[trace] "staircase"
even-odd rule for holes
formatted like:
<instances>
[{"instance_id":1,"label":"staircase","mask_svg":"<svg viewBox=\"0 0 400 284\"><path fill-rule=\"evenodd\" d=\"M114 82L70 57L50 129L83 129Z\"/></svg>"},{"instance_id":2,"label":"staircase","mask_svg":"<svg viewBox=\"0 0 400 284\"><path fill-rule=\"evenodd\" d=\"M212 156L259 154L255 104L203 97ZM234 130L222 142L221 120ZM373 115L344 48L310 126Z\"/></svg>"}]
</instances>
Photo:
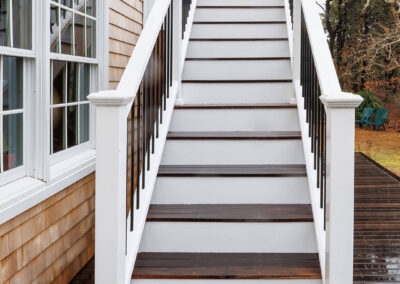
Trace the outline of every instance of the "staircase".
<instances>
[{"instance_id":1,"label":"staircase","mask_svg":"<svg viewBox=\"0 0 400 284\"><path fill-rule=\"evenodd\" d=\"M291 66L284 4L283 0L198 0L182 77L182 96L184 104L175 107L143 235L132 278L134 284L149 283L190 283L196 282L219 283L233 282L238 284L247 283L322 283L300 129L292 84Z\"/></svg>"}]
</instances>

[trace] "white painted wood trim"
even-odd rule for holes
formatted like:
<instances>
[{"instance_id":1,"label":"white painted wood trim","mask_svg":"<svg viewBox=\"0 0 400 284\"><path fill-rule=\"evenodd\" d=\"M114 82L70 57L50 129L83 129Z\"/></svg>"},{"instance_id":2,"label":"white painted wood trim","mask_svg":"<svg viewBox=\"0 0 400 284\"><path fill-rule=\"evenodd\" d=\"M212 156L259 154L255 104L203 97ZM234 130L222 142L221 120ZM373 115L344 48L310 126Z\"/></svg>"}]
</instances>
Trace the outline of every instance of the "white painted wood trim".
<instances>
[{"instance_id":1,"label":"white painted wood trim","mask_svg":"<svg viewBox=\"0 0 400 284\"><path fill-rule=\"evenodd\" d=\"M317 183L316 179L317 173L313 166L313 161L314 157L310 150L311 148L311 140L308 135L309 128L308 127L308 123L306 123L306 112L304 108L304 99L302 96L302 88L299 81L294 82L295 88L295 92L297 100L299 120L303 144L303 149L305 157L307 174L308 183L314 221L315 231L318 250L321 269L322 279L325 279L325 243L326 235L324 229L324 210L320 208L320 189L317 188Z\"/></svg>"},{"instance_id":2,"label":"white painted wood trim","mask_svg":"<svg viewBox=\"0 0 400 284\"><path fill-rule=\"evenodd\" d=\"M171 0L161 0L157 1L157 5L153 5L149 14L145 25L139 38L117 88L117 91L124 96L131 96L135 97L142 80L143 75L146 69L147 65L152 53L152 51L158 36ZM131 105L129 103L126 107L126 112L128 115ZM179 15L174 15L174 17L179 17Z\"/></svg>"},{"instance_id":3,"label":"white painted wood trim","mask_svg":"<svg viewBox=\"0 0 400 284\"><path fill-rule=\"evenodd\" d=\"M293 27L291 19L290 10L289 0L284 0L285 11L286 19L286 23L288 38L289 45L290 57L293 59ZM292 62L293 65L293 60Z\"/></svg>"},{"instance_id":4,"label":"white painted wood trim","mask_svg":"<svg viewBox=\"0 0 400 284\"><path fill-rule=\"evenodd\" d=\"M171 119L178 91L178 82L174 81L170 91L171 96L167 101L167 108L164 114L164 119L163 124L160 124L159 134L159 138L155 140L155 146L154 155L151 156L151 170L146 172L146 182L145 187L141 192L140 199L141 205L139 210L135 210L134 217L134 231L131 233L129 227L131 215L130 214L127 222L128 226L126 230L128 232L127 237L127 252L125 266L126 264L126 269L125 282L126 284L130 283L134 267L136 256L139 251L140 244L144 229L148 210L150 205L161 160ZM134 199L136 207L136 193Z\"/></svg>"},{"instance_id":5,"label":"white painted wood trim","mask_svg":"<svg viewBox=\"0 0 400 284\"><path fill-rule=\"evenodd\" d=\"M199 0L193 0L191 6L187 22L183 40L182 41L182 54L180 66L181 72L182 74L183 70L183 69L187 53L188 46L194 19L195 13L196 13L197 1Z\"/></svg>"},{"instance_id":6,"label":"white painted wood trim","mask_svg":"<svg viewBox=\"0 0 400 284\"><path fill-rule=\"evenodd\" d=\"M322 94L325 95L329 93L340 93L341 89L335 67L333 62L332 55L330 52L325 34L323 28L320 16L318 12L316 1L300 0L303 8L303 12L314 60L317 73ZM299 17L294 25L300 26L301 20Z\"/></svg>"}]
</instances>

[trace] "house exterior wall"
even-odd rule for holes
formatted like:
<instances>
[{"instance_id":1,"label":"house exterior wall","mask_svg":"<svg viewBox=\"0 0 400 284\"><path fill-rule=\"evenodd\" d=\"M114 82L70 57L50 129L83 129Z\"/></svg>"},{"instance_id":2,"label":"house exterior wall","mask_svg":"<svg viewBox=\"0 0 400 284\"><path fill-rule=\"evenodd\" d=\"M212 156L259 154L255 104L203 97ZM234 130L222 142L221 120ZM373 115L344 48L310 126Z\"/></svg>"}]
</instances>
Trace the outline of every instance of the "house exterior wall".
<instances>
[{"instance_id":1,"label":"house exterior wall","mask_svg":"<svg viewBox=\"0 0 400 284\"><path fill-rule=\"evenodd\" d=\"M84 178L0 226L0 283L68 283L94 255L95 174L93 173ZM116 88L142 30L143 14L143 0L109 0L109 86L111 90Z\"/></svg>"},{"instance_id":2,"label":"house exterior wall","mask_svg":"<svg viewBox=\"0 0 400 284\"><path fill-rule=\"evenodd\" d=\"M143 1L139 0L110 0L110 15L109 38L110 36L109 47L110 51L109 56L109 81L110 89L116 89L119 82L142 30L143 16Z\"/></svg>"},{"instance_id":3,"label":"house exterior wall","mask_svg":"<svg viewBox=\"0 0 400 284\"><path fill-rule=\"evenodd\" d=\"M94 255L94 209L95 177L93 173L86 177L0 226L0 275L1 283L49 283L53 282L60 283L68 283L87 261Z\"/></svg>"}]
</instances>

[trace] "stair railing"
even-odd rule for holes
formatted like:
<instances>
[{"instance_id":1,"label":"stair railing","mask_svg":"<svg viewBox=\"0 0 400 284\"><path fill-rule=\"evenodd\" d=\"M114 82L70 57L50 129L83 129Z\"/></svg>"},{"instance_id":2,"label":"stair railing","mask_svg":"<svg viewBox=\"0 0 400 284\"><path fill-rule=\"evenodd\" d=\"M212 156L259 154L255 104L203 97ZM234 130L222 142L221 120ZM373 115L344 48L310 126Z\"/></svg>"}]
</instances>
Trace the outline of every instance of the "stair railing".
<instances>
[{"instance_id":1,"label":"stair railing","mask_svg":"<svg viewBox=\"0 0 400 284\"><path fill-rule=\"evenodd\" d=\"M155 183L175 102L178 95L181 78L182 34L182 3L178 0L156 0L153 5L141 34L116 90L99 92L89 95L90 102L96 106L96 150L97 154L96 167L95 262L95 284L130 283L131 277Z\"/></svg>"},{"instance_id":2,"label":"stair railing","mask_svg":"<svg viewBox=\"0 0 400 284\"><path fill-rule=\"evenodd\" d=\"M293 45L291 49L294 84L294 91L296 95L305 156L314 220L322 274L324 283L342 284L353 283L353 240L354 218L354 131L355 108L363 101L360 96L342 92L315 1L303 0L290 0L286 5L290 14L287 18L288 27L292 25L293 30L289 37L293 35Z\"/></svg>"}]
</instances>

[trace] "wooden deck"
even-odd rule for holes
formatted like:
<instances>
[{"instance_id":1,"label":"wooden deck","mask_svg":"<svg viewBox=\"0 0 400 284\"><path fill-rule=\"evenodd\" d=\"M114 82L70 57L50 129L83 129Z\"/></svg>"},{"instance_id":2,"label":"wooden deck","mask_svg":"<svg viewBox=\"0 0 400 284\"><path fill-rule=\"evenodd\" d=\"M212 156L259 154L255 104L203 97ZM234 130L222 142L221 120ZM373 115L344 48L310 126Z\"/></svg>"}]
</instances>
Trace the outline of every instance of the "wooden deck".
<instances>
[{"instance_id":1,"label":"wooden deck","mask_svg":"<svg viewBox=\"0 0 400 284\"><path fill-rule=\"evenodd\" d=\"M362 154L356 153L356 160L355 183L355 237L354 260L354 283L387 283L400 282L400 178Z\"/></svg>"},{"instance_id":2,"label":"wooden deck","mask_svg":"<svg viewBox=\"0 0 400 284\"><path fill-rule=\"evenodd\" d=\"M362 154L356 152L355 179L355 237L354 260L354 283L400 283L400 178ZM76 284L85 284L94 283L93 275L94 269L93 259L75 278L71 283Z\"/></svg>"}]
</instances>

